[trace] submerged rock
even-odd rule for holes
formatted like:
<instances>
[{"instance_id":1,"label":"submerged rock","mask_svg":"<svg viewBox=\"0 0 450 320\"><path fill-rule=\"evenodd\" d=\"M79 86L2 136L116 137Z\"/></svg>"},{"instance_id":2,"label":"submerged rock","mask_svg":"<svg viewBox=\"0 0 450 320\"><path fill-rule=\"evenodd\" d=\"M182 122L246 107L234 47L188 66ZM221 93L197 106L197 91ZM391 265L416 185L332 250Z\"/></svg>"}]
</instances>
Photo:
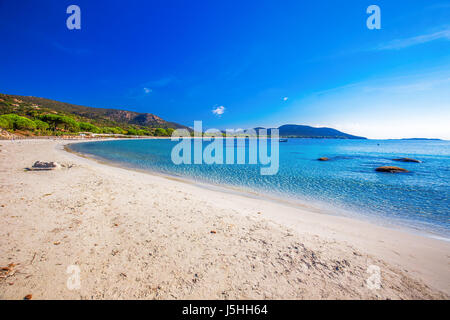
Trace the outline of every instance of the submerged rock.
<instances>
[{"instance_id":1,"label":"submerged rock","mask_svg":"<svg viewBox=\"0 0 450 320\"><path fill-rule=\"evenodd\" d=\"M393 166L382 166L375 169L378 172L384 172L393 173L406 172L410 172L407 170L399 167Z\"/></svg>"},{"instance_id":2,"label":"submerged rock","mask_svg":"<svg viewBox=\"0 0 450 320\"><path fill-rule=\"evenodd\" d=\"M393 161L406 162L421 163L421 161L419 160L414 159L410 158L408 158L404 157L406 158L401 158L393 159Z\"/></svg>"},{"instance_id":3,"label":"submerged rock","mask_svg":"<svg viewBox=\"0 0 450 320\"><path fill-rule=\"evenodd\" d=\"M37 161L33 164L32 169L33 170L50 170L57 169L61 168L60 164L56 162L45 162Z\"/></svg>"},{"instance_id":4,"label":"submerged rock","mask_svg":"<svg viewBox=\"0 0 450 320\"><path fill-rule=\"evenodd\" d=\"M330 159L326 157L322 157L317 159L319 161L329 161Z\"/></svg>"}]
</instances>

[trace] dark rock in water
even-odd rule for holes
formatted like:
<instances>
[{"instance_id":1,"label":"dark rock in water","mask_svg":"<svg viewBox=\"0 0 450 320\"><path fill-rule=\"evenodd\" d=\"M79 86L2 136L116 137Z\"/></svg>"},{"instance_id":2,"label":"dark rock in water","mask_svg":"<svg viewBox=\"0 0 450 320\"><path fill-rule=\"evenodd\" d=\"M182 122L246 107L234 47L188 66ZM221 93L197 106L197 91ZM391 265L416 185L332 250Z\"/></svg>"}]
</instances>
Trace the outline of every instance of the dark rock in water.
<instances>
[{"instance_id":1,"label":"dark rock in water","mask_svg":"<svg viewBox=\"0 0 450 320\"><path fill-rule=\"evenodd\" d=\"M400 172L410 172L407 170L399 167L393 166L384 166L374 169L378 172L399 173Z\"/></svg>"},{"instance_id":2,"label":"dark rock in water","mask_svg":"<svg viewBox=\"0 0 450 320\"><path fill-rule=\"evenodd\" d=\"M37 161L33 164L32 169L33 170L50 170L57 169L61 167L57 162L45 162Z\"/></svg>"},{"instance_id":3,"label":"dark rock in water","mask_svg":"<svg viewBox=\"0 0 450 320\"><path fill-rule=\"evenodd\" d=\"M319 161L329 161L330 159L326 157L322 157L317 159Z\"/></svg>"},{"instance_id":4,"label":"dark rock in water","mask_svg":"<svg viewBox=\"0 0 450 320\"><path fill-rule=\"evenodd\" d=\"M393 161L406 162L421 163L421 161L419 160L414 159L410 158L396 158L398 159L393 159Z\"/></svg>"}]
</instances>

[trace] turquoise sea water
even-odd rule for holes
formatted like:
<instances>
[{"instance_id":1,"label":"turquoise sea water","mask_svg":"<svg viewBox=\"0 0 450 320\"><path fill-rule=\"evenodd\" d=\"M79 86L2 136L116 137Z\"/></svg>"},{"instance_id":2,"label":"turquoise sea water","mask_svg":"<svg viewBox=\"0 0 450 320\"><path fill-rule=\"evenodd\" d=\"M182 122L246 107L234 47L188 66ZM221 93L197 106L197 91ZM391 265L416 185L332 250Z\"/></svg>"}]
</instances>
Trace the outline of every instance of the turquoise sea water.
<instances>
[{"instance_id":1,"label":"turquoise sea water","mask_svg":"<svg viewBox=\"0 0 450 320\"><path fill-rule=\"evenodd\" d=\"M450 239L450 141L400 140L345 140L323 139L289 139L287 143L279 143L279 170L276 175L268 176L260 175L260 165L205 165L175 165L171 160L171 150L176 143L166 139L147 139L145 140L119 140L73 144L70 148L75 151L130 167L179 176L203 182L236 187L261 194L290 200L292 202L313 204L323 210L344 215L353 215L392 225L401 226ZM392 174L375 172L375 168L384 165L393 165L409 169L409 173ZM408 157L420 160L423 163L404 163L391 160L399 157ZM320 157L329 157L330 161L322 162L316 160ZM248 151L248 142L244 148ZM205 141L203 147L210 143Z\"/></svg>"}]
</instances>

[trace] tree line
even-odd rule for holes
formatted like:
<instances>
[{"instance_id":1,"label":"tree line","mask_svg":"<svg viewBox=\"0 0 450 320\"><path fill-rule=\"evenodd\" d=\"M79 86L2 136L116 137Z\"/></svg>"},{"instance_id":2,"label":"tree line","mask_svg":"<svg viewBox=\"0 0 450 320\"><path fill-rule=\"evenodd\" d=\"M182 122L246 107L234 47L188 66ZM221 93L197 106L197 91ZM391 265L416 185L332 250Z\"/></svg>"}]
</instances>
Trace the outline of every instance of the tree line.
<instances>
[{"instance_id":1,"label":"tree line","mask_svg":"<svg viewBox=\"0 0 450 320\"><path fill-rule=\"evenodd\" d=\"M86 122L78 121L66 115L50 114L43 114L37 115L32 119L14 114L5 114L0 116L0 127L6 130L13 131L25 131L40 135L51 135L74 134L81 132L85 132L101 134L120 134L127 135L150 136L171 136L174 129L170 128L145 128L145 129L132 126L126 128L116 127L102 127Z\"/></svg>"}]
</instances>

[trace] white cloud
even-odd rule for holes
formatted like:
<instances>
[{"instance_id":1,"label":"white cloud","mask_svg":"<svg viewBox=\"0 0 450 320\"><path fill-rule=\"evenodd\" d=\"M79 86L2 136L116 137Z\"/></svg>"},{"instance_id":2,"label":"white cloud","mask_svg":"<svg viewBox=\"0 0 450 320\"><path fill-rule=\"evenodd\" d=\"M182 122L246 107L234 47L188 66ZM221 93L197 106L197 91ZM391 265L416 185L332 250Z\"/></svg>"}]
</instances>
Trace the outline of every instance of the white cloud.
<instances>
[{"instance_id":1,"label":"white cloud","mask_svg":"<svg viewBox=\"0 0 450 320\"><path fill-rule=\"evenodd\" d=\"M373 138L411 138L416 137L450 139L450 132L448 128L450 121L450 84L449 71L450 65L415 73L409 72L405 74L395 76L368 80L314 93L292 102L287 108L280 110L278 114L271 114L269 121L278 123L319 124L337 129L351 134Z\"/></svg>"},{"instance_id":2,"label":"white cloud","mask_svg":"<svg viewBox=\"0 0 450 320\"><path fill-rule=\"evenodd\" d=\"M443 85L449 86L450 82L450 77L444 77L442 78L430 79L426 79L417 81L413 81L408 83L402 84L396 84L374 85L372 86L370 85L362 87L363 92L368 93L375 92L379 93L400 94L410 94L429 91Z\"/></svg>"},{"instance_id":3,"label":"white cloud","mask_svg":"<svg viewBox=\"0 0 450 320\"><path fill-rule=\"evenodd\" d=\"M219 106L215 108L212 111L212 113L218 116L221 116L225 111L225 107L223 106Z\"/></svg>"},{"instance_id":4,"label":"white cloud","mask_svg":"<svg viewBox=\"0 0 450 320\"><path fill-rule=\"evenodd\" d=\"M284 96L283 101L287 101L289 98L290 97L285 97Z\"/></svg>"},{"instance_id":5,"label":"white cloud","mask_svg":"<svg viewBox=\"0 0 450 320\"><path fill-rule=\"evenodd\" d=\"M401 39L397 39L389 42L383 45L381 45L376 49L381 50L395 50L402 49L408 47L441 39L450 40L450 29L446 29L435 33L421 35L413 37Z\"/></svg>"},{"instance_id":6,"label":"white cloud","mask_svg":"<svg viewBox=\"0 0 450 320\"><path fill-rule=\"evenodd\" d=\"M148 94L152 92L152 89L148 88L144 87L146 88L143 88L143 89L146 95L147 94Z\"/></svg>"}]
</instances>

